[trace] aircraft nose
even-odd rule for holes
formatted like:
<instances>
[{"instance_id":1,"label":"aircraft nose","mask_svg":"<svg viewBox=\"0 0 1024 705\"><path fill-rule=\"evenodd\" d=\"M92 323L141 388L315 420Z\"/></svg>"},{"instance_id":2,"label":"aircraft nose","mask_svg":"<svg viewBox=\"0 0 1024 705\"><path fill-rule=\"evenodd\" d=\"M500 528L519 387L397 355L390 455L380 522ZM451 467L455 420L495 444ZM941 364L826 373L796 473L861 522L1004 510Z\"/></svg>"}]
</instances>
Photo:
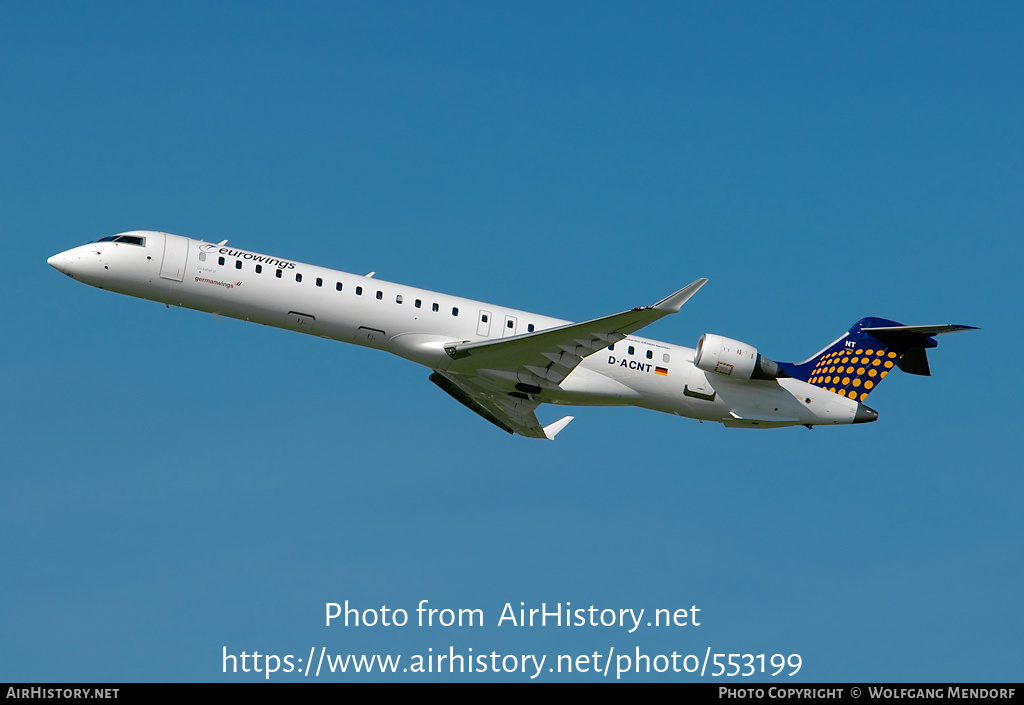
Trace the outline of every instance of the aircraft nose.
<instances>
[{"instance_id":1,"label":"aircraft nose","mask_svg":"<svg viewBox=\"0 0 1024 705\"><path fill-rule=\"evenodd\" d=\"M48 258L47 263L62 273L66 273L68 260L66 253L59 253Z\"/></svg>"},{"instance_id":2,"label":"aircraft nose","mask_svg":"<svg viewBox=\"0 0 1024 705\"><path fill-rule=\"evenodd\" d=\"M857 409L853 423L866 423L875 421L878 417L878 413L874 410L862 403L858 403Z\"/></svg>"}]
</instances>

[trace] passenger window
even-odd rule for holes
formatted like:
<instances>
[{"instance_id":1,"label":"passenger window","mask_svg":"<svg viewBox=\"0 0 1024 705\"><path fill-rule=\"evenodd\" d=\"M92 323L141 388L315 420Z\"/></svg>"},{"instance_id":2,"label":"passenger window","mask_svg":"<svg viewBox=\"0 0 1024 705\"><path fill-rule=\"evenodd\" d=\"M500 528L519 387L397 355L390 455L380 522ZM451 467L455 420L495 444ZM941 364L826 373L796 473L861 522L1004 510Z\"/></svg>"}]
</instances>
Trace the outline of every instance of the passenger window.
<instances>
[{"instance_id":1,"label":"passenger window","mask_svg":"<svg viewBox=\"0 0 1024 705\"><path fill-rule=\"evenodd\" d=\"M488 321L488 317L486 314L482 314L482 315L481 319L483 323L487 323Z\"/></svg>"},{"instance_id":2,"label":"passenger window","mask_svg":"<svg viewBox=\"0 0 1024 705\"><path fill-rule=\"evenodd\" d=\"M206 253L204 252L200 252L199 255L199 261L204 262L206 261Z\"/></svg>"},{"instance_id":3,"label":"passenger window","mask_svg":"<svg viewBox=\"0 0 1024 705\"><path fill-rule=\"evenodd\" d=\"M629 346L628 349L628 353L629 355L633 355L635 353L635 349L634 346Z\"/></svg>"},{"instance_id":4,"label":"passenger window","mask_svg":"<svg viewBox=\"0 0 1024 705\"><path fill-rule=\"evenodd\" d=\"M437 303L433 303L432 307L432 311L434 312L438 312L439 310L439 304Z\"/></svg>"},{"instance_id":5,"label":"passenger window","mask_svg":"<svg viewBox=\"0 0 1024 705\"><path fill-rule=\"evenodd\" d=\"M378 290L376 293L376 297L378 300L382 300L383 296L383 295L382 291Z\"/></svg>"},{"instance_id":6,"label":"passenger window","mask_svg":"<svg viewBox=\"0 0 1024 705\"><path fill-rule=\"evenodd\" d=\"M653 359L653 351L649 350L646 353L647 360L648 359Z\"/></svg>"},{"instance_id":7,"label":"passenger window","mask_svg":"<svg viewBox=\"0 0 1024 705\"><path fill-rule=\"evenodd\" d=\"M507 328L511 329L514 327L514 323L512 320L508 320L507 323Z\"/></svg>"},{"instance_id":8,"label":"passenger window","mask_svg":"<svg viewBox=\"0 0 1024 705\"><path fill-rule=\"evenodd\" d=\"M295 281L297 282L301 282L302 280L302 276L300 273L296 273L295 277Z\"/></svg>"},{"instance_id":9,"label":"passenger window","mask_svg":"<svg viewBox=\"0 0 1024 705\"><path fill-rule=\"evenodd\" d=\"M529 324L528 327L528 332L534 332L535 328L534 324Z\"/></svg>"},{"instance_id":10,"label":"passenger window","mask_svg":"<svg viewBox=\"0 0 1024 705\"><path fill-rule=\"evenodd\" d=\"M218 264L220 265L224 265L225 263L225 258L223 257L219 257L218 260Z\"/></svg>"},{"instance_id":11,"label":"passenger window","mask_svg":"<svg viewBox=\"0 0 1024 705\"><path fill-rule=\"evenodd\" d=\"M417 308L421 308L421 303L422 303L420 299L416 299L414 305Z\"/></svg>"},{"instance_id":12,"label":"passenger window","mask_svg":"<svg viewBox=\"0 0 1024 705\"><path fill-rule=\"evenodd\" d=\"M454 316L458 316L458 309L457 307L453 307L452 310L452 315Z\"/></svg>"},{"instance_id":13,"label":"passenger window","mask_svg":"<svg viewBox=\"0 0 1024 705\"><path fill-rule=\"evenodd\" d=\"M663 362L667 363L670 362L670 356L668 353L664 353L666 354L663 354Z\"/></svg>"},{"instance_id":14,"label":"passenger window","mask_svg":"<svg viewBox=\"0 0 1024 705\"><path fill-rule=\"evenodd\" d=\"M282 271L281 269L277 269L276 272L276 277L278 278L282 278Z\"/></svg>"},{"instance_id":15,"label":"passenger window","mask_svg":"<svg viewBox=\"0 0 1024 705\"><path fill-rule=\"evenodd\" d=\"M242 264L241 260L236 260L236 269L242 269Z\"/></svg>"},{"instance_id":16,"label":"passenger window","mask_svg":"<svg viewBox=\"0 0 1024 705\"><path fill-rule=\"evenodd\" d=\"M318 277L315 282L315 285L318 287L322 287L323 282L322 278L320 278Z\"/></svg>"},{"instance_id":17,"label":"passenger window","mask_svg":"<svg viewBox=\"0 0 1024 705\"><path fill-rule=\"evenodd\" d=\"M402 304L403 302L403 296L400 294L396 296L396 303L398 304Z\"/></svg>"},{"instance_id":18,"label":"passenger window","mask_svg":"<svg viewBox=\"0 0 1024 705\"><path fill-rule=\"evenodd\" d=\"M258 264L255 267L255 271L257 274L262 273L262 265Z\"/></svg>"},{"instance_id":19,"label":"passenger window","mask_svg":"<svg viewBox=\"0 0 1024 705\"><path fill-rule=\"evenodd\" d=\"M361 297L363 290L361 286L357 286L356 289L356 295L360 295Z\"/></svg>"},{"instance_id":20,"label":"passenger window","mask_svg":"<svg viewBox=\"0 0 1024 705\"><path fill-rule=\"evenodd\" d=\"M343 287L341 282L337 282L336 285L336 290L338 291L342 291Z\"/></svg>"}]
</instances>

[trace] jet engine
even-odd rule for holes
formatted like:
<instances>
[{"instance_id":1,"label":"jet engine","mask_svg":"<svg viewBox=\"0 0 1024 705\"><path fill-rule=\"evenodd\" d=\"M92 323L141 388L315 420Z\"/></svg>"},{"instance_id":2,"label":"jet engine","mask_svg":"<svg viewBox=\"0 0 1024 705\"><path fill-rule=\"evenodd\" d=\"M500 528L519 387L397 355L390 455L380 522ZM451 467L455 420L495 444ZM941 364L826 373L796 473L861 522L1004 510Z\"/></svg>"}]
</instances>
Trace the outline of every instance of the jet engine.
<instances>
[{"instance_id":1,"label":"jet engine","mask_svg":"<svg viewBox=\"0 0 1024 705\"><path fill-rule=\"evenodd\" d=\"M703 334L698 343L694 359L694 365L704 371L740 379L751 379L770 380L788 376L775 362L759 354L755 348L739 341L712 334Z\"/></svg>"}]
</instances>

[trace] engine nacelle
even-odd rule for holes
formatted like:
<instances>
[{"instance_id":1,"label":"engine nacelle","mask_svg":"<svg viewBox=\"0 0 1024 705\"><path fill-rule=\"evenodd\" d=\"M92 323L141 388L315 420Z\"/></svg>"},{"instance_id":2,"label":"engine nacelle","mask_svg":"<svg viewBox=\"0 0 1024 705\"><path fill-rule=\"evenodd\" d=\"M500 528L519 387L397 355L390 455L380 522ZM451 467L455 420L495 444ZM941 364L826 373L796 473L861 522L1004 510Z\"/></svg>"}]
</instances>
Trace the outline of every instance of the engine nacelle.
<instances>
[{"instance_id":1,"label":"engine nacelle","mask_svg":"<svg viewBox=\"0 0 1024 705\"><path fill-rule=\"evenodd\" d=\"M741 379L754 379L769 380L787 376L773 361L759 354L755 348L744 343L714 334L703 334L698 343L694 359L695 366L704 371Z\"/></svg>"}]
</instances>

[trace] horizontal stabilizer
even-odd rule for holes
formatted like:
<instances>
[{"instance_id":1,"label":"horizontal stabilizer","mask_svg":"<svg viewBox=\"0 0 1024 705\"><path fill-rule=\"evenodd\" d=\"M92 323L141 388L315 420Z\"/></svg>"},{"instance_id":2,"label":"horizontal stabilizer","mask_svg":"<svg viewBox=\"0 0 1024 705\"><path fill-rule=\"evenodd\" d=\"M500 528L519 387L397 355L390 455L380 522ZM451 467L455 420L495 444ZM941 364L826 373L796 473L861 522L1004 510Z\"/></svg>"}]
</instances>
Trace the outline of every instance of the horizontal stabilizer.
<instances>
[{"instance_id":1,"label":"horizontal stabilizer","mask_svg":"<svg viewBox=\"0 0 1024 705\"><path fill-rule=\"evenodd\" d=\"M930 376L930 367L928 362L926 349L922 347L909 348L897 361L897 367L906 373L924 376Z\"/></svg>"},{"instance_id":2,"label":"horizontal stabilizer","mask_svg":"<svg viewBox=\"0 0 1024 705\"><path fill-rule=\"evenodd\" d=\"M931 375L926 349L938 345L931 336L978 329L974 326L945 324L936 325L903 326L899 325L863 327L861 331L896 349L902 349L896 364L899 369L910 374L925 376Z\"/></svg>"},{"instance_id":3,"label":"horizontal stabilizer","mask_svg":"<svg viewBox=\"0 0 1024 705\"><path fill-rule=\"evenodd\" d=\"M907 326L888 319L869 317L858 321L844 334L813 356L801 363L778 363L781 369L795 378L862 403L894 367L911 374L929 376L930 372L927 350L938 346L934 336L977 329L973 326L948 324Z\"/></svg>"},{"instance_id":4,"label":"horizontal stabilizer","mask_svg":"<svg viewBox=\"0 0 1024 705\"><path fill-rule=\"evenodd\" d=\"M967 330L977 330L977 328L972 326L944 324L946 325L904 326L866 327L860 329L863 331L879 337L876 333L887 334L894 334L898 335L903 334L930 336L964 331Z\"/></svg>"}]
</instances>

